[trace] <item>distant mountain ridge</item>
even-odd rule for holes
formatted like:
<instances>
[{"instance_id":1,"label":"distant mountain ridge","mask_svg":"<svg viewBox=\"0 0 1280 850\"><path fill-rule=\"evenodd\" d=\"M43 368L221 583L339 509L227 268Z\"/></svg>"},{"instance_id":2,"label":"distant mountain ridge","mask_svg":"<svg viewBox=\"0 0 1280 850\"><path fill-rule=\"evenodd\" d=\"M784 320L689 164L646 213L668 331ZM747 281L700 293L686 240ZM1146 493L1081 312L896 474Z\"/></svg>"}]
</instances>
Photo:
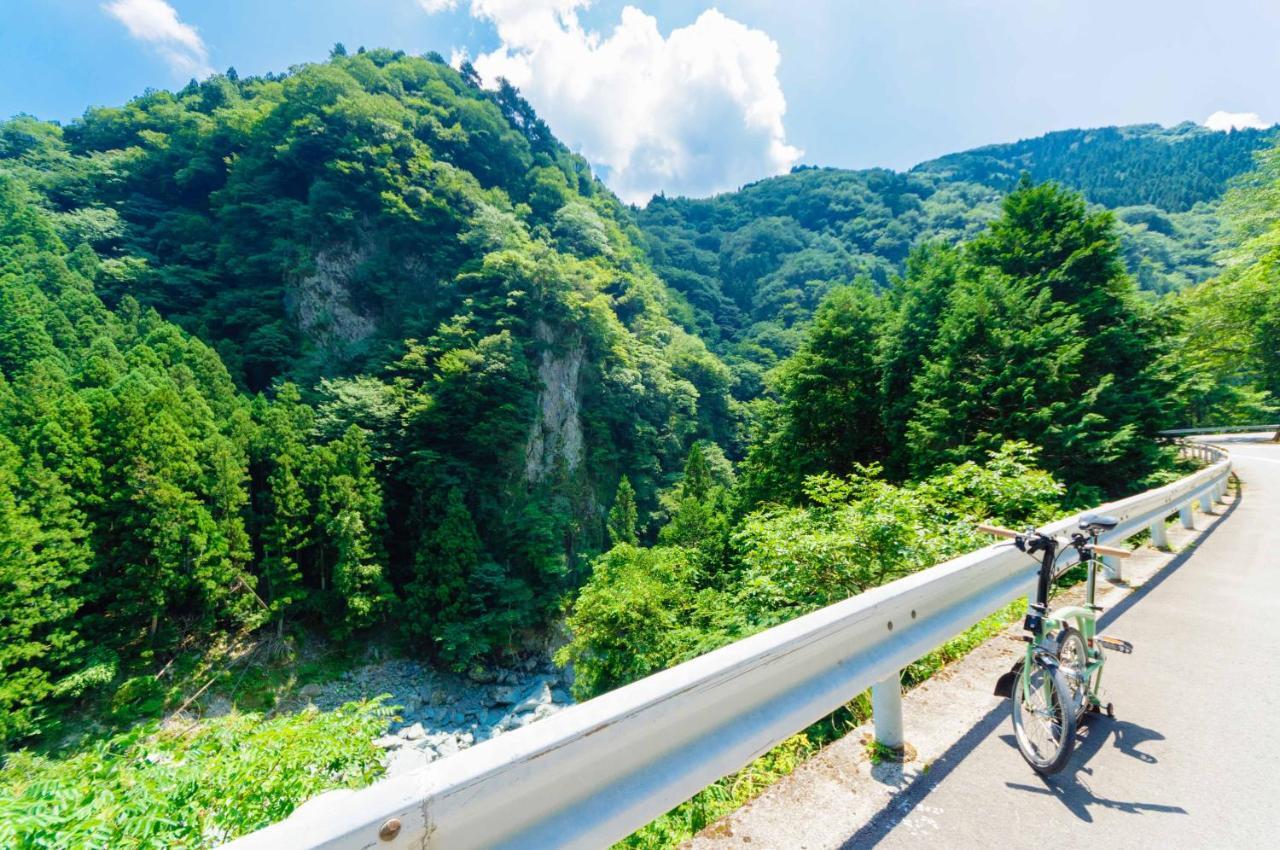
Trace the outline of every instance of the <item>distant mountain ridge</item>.
<instances>
[{"instance_id":1,"label":"distant mountain ridge","mask_svg":"<svg viewBox=\"0 0 1280 850\"><path fill-rule=\"evenodd\" d=\"M1187 211L1197 203L1219 199L1229 179L1253 167L1253 153L1267 147L1277 128L1216 131L1190 121L1170 127L1148 124L1057 131L1011 143L992 144L927 161L910 169L914 173L937 173L949 179L977 182L1007 193L1025 171L1034 181L1055 180L1082 192L1090 201L1114 208L1150 204L1171 212Z\"/></svg>"}]
</instances>

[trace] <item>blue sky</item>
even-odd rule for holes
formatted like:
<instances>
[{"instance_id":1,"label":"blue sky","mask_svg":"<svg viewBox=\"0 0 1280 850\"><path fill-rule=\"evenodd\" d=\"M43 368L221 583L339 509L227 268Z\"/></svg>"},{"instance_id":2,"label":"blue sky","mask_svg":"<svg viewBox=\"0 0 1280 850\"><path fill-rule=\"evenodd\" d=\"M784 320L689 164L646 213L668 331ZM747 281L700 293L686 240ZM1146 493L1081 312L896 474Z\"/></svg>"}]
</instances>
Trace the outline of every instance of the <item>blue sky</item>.
<instances>
[{"instance_id":1,"label":"blue sky","mask_svg":"<svg viewBox=\"0 0 1280 850\"><path fill-rule=\"evenodd\" d=\"M872 2L821 0L696 2L587 0L3 0L0 28L0 117L22 112L66 121L93 105L118 104L147 88L180 87L191 75L234 66L242 75L284 69L295 63L323 59L333 42L470 56L488 79L500 74L515 80L561 138L590 158L625 199L642 200L651 192L706 194L803 164L904 167L942 153L1071 127L1148 122L1203 121L1214 112L1242 113L1236 123L1280 121L1280 4L1274 0L903 0Z\"/></svg>"}]
</instances>

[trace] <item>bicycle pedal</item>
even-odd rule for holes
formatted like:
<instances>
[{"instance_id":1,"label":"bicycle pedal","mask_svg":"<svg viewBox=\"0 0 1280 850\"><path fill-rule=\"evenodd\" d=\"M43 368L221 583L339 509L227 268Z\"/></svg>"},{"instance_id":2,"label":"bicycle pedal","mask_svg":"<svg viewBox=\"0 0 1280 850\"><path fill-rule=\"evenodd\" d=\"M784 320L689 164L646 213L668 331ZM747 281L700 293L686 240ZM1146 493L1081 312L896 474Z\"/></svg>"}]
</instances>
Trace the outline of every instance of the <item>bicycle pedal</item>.
<instances>
[{"instance_id":1,"label":"bicycle pedal","mask_svg":"<svg viewBox=\"0 0 1280 850\"><path fill-rule=\"evenodd\" d=\"M1106 649L1124 654L1132 654L1133 650L1133 645L1128 641L1108 635L1096 635L1094 641Z\"/></svg>"}]
</instances>

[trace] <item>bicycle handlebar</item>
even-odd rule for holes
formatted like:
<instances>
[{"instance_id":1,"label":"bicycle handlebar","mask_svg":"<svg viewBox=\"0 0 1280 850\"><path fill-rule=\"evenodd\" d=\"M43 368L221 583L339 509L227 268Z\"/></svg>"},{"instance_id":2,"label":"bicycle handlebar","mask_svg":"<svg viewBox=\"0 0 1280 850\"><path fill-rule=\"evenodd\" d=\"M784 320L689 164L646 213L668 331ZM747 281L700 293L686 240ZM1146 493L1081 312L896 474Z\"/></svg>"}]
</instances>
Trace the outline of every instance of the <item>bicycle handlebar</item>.
<instances>
[{"instance_id":1,"label":"bicycle handlebar","mask_svg":"<svg viewBox=\"0 0 1280 850\"><path fill-rule=\"evenodd\" d=\"M975 527L980 531L996 536L1014 539L1037 534L1037 532L1021 532L998 526L987 524L979 524ZM1124 549L1096 544L1090 547L1095 554L1122 558L1126 558L1132 555L1131 551Z\"/></svg>"},{"instance_id":2,"label":"bicycle handlebar","mask_svg":"<svg viewBox=\"0 0 1280 850\"><path fill-rule=\"evenodd\" d=\"M984 532L997 536L1011 538L1015 538L1022 536L1022 532L1020 532L997 526L985 524L980 524L976 526L978 530Z\"/></svg>"}]
</instances>

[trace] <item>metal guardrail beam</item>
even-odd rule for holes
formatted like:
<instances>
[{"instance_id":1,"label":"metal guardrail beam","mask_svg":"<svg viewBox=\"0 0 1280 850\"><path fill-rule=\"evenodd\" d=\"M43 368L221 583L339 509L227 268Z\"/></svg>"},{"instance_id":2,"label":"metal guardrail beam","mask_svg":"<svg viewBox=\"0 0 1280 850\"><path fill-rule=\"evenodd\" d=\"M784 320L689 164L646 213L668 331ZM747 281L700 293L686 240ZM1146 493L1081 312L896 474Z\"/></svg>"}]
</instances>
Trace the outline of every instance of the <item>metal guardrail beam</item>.
<instances>
[{"instance_id":1,"label":"metal guardrail beam","mask_svg":"<svg viewBox=\"0 0 1280 850\"><path fill-rule=\"evenodd\" d=\"M1008 543L1000 543L918 572L676 666L429 765L420 772L375 783L362 790L328 792L303 805L286 820L231 843L231 850L398 848L465 850L472 848L601 848L616 842L726 774L731 773L875 684L882 715L900 714L901 706L889 694L901 669L1033 587L1038 565ZM1174 483L1094 509L1115 515L1121 522L1104 540L1115 544L1148 527L1163 529L1165 518L1204 497L1217 498L1224 490L1231 463L1213 447L1213 464ZM892 739L893 716L876 717L880 739ZM1074 515L1047 528L1061 533L1075 524Z\"/></svg>"},{"instance_id":2,"label":"metal guardrail beam","mask_svg":"<svg viewBox=\"0 0 1280 850\"><path fill-rule=\"evenodd\" d=\"M1161 436L1186 436L1231 433L1237 433L1270 432L1280 430L1280 424L1259 424L1257 425L1225 426L1205 428L1193 428L1164 430L1157 433Z\"/></svg>"}]
</instances>

